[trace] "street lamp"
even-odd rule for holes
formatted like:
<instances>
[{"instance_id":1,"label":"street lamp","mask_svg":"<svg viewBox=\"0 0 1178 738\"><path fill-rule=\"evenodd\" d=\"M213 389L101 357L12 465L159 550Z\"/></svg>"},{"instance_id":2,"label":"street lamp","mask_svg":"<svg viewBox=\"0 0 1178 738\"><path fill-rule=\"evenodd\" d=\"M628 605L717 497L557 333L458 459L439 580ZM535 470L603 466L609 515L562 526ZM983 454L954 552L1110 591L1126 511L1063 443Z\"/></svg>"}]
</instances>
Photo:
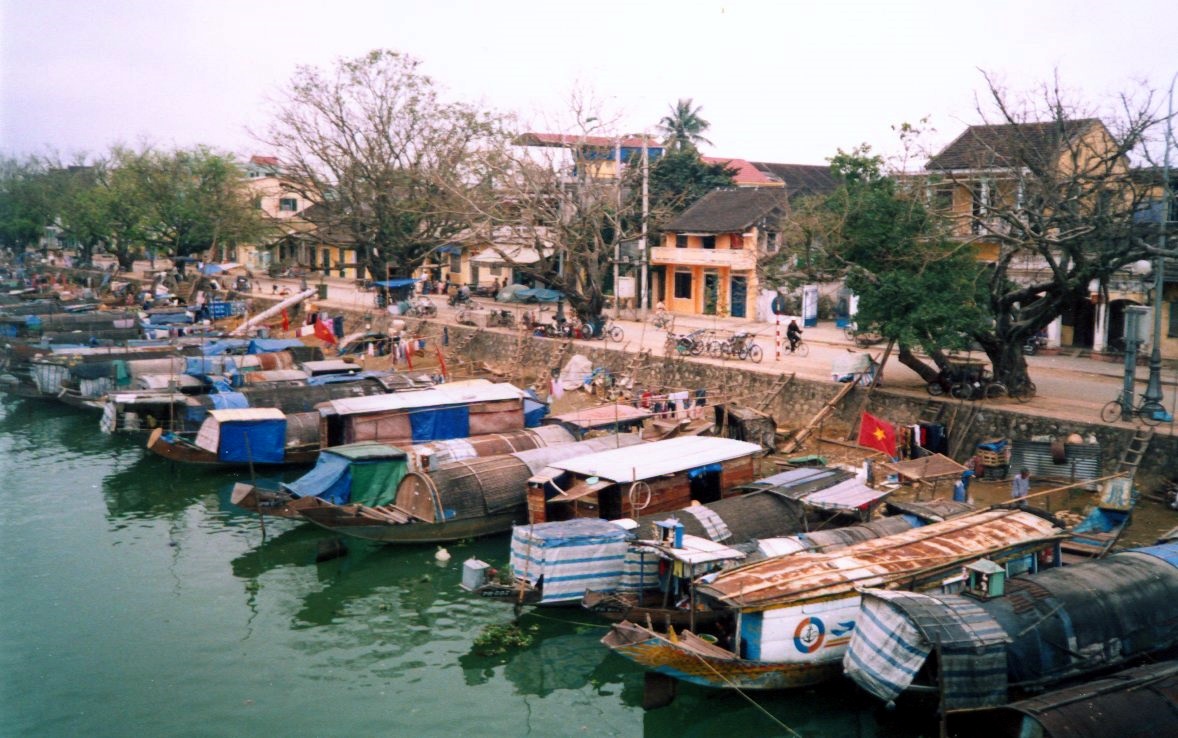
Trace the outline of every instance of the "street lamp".
<instances>
[{"instance_id":1,"label":"street lamp","mask_svg":"<svg viewBox=\"0 0 1178 738\"><path fill-rule=\"evenodd\" d=\"M1147 387L1143 396L1143 402L1161 403L1163 396L1161 385L1161 311L1163 302L1165 249L1166 249L1167 228L1172 199L1169 163L1170 142L1172 138L1173 92L1178 73L1172 79L1168 94L1168 114L1166 120L1166 127L1163 169L1163 198L1159 223L1159 241L1154 278L1153 316L1154 320L1152 346L1149 367L1149 375Z\"/></svg>"}]
</instances>

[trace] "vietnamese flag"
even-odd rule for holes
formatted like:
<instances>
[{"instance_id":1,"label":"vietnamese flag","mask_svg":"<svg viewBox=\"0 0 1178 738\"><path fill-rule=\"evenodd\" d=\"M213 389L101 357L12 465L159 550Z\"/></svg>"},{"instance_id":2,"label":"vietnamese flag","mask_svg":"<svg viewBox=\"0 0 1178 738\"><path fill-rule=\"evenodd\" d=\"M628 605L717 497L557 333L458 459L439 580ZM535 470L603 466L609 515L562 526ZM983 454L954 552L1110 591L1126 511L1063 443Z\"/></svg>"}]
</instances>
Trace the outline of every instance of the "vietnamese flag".
<instances>
[{"instance_id":1,"label":"vietnamese flag","mask_svg":"<svg viewBox=\"0 0 1178 738\"><path fill-rule=\"evenodd\" d=\"M324 321L316 321L314 328L314 335L321 340L329 344L335 344L336 340L331 325Z\"/></svg>"},{"instance_id":2,"label":"vietnamese flag","mask_svg":"<svg viewBox=\"0 0 1178 738\"><path fill-rule=\"evenodd\" d=\"M894 426L866 412L862 412L861 421L858 439L858 444L864 447L876 449L885 453L890 457L896 457L896 442Z\"/></svg>"}]
</instances>

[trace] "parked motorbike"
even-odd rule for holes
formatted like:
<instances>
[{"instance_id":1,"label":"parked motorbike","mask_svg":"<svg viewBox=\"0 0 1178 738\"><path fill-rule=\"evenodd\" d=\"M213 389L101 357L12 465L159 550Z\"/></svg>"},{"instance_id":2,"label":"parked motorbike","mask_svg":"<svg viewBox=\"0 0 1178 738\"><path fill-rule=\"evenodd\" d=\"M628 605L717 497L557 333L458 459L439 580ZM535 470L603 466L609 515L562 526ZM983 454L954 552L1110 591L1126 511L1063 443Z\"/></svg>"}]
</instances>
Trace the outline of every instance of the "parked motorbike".
<instances>
[{"instance_id":1,"label":"parked motorbike","mask_svg":"<svg viewBox=\"0 0 1178 738\"><path fill-rule=\"evenodd\" d=\"M437 316L437 307L428 297L421 297L413 301L407 311L409 316L420 318L429 318Z\"/></svg>"},{"instance_id":2,"label":"parked motorbike","mask_svg":"<svg viewBox=\"0 0 1178 738\"><path fill-rule=\"evenodd\" d=\"M497 326L502 327L514 327L515 321L515 316L513 312L507 309L501 309L497 310L492 310L488 316L487 325L491 327Z\"/></svg>"},{"instance_id":3,"label":"parked motorbike","mask_svg":"<svg viewBox=\"0 0 1178 738\"><path fill-rule=\"evenodd\" d=\"M1028 356L1034 356L1039 350L1047 345L1047 338L1041 335L1037 335L1028 339L1023 346L1023 353Z\"/></svg>"}]
</instances>

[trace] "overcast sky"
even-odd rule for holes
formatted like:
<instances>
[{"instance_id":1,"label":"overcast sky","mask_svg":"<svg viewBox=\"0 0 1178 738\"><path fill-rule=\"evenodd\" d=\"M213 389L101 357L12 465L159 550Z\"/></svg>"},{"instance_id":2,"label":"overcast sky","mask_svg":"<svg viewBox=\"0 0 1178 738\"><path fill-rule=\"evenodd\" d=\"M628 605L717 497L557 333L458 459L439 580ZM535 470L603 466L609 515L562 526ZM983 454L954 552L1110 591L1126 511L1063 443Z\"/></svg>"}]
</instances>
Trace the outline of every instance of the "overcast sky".
<instances>
[{"instance_id":1,"label":"overcast sky","mask_svg":"<svg viewBox=\"0 0 1178 738\"><path fill-rule=\"evenodd\" d=\"M866 142L887 153L898 149L891 125L931 116L933 144L946 144L968 124L981 122L973 101L986 90L979 68L993 73L1013 90L1027 90L1050 80L1056 71L1078 101L1106 107L1117 93L1143 81L1163 95L1178 67L1176 0L1141 0L1133 4L1079 0L989 0L983 3L708 0L563 2L556 0L390 0L384 2L285 0L0 0L0 154L101 152L113 144L146 141L165 146L205 143L243 155L265 153L246 131L266 127L271 100L299 65L323 66L382 47L412 54L451 97L518 114L541 130L566 120L573 89L588 91L602 101L603 117L617 113L617 133L651 129L678 98L692 97L711 125L704 153L766 161L819 164L838 150Z\"/></svg>"}]
</instances>

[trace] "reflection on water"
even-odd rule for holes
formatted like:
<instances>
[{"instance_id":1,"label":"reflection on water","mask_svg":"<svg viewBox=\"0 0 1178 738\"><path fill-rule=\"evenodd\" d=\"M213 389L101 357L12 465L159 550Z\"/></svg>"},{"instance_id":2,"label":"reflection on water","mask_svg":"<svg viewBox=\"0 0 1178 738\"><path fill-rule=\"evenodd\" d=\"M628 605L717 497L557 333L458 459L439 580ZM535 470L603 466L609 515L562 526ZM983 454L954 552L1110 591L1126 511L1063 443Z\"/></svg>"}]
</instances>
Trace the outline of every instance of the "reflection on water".
<instances>
[{"instance_id":1,"label":"reflection on water","mask_svg":"<svg viewBox=\"0 0 1178 738\"><path fill-rule=\"evenodd\" d=\"M388 547L348 540L344 556L323 556L340 539L316 527L283 520L260 521L227 503L232 484L250 475L189 469L146 454L140 438L103 436L94 415L51 403L4 400L0 413L0 549L6 564L0 573L0 681L0 735L32 736L123 735L585 735L652 736L785 735L762 709L807 735L904 736L912 730L877 720L875 705L845 683L820 692L753 696L760 708L731 693L684 687L674 705L647 714L641 710L643 673L599 644L605 629L580 610L537 610L522 619L535 636L532 646L492 658L475 655L472 641L487 624L511 622L511 608L461 590L462 562L470 556L497 563L507 558L508 536L451 545L452 561L440 566L433 547Z\"/></svg>"}]
</instances>

